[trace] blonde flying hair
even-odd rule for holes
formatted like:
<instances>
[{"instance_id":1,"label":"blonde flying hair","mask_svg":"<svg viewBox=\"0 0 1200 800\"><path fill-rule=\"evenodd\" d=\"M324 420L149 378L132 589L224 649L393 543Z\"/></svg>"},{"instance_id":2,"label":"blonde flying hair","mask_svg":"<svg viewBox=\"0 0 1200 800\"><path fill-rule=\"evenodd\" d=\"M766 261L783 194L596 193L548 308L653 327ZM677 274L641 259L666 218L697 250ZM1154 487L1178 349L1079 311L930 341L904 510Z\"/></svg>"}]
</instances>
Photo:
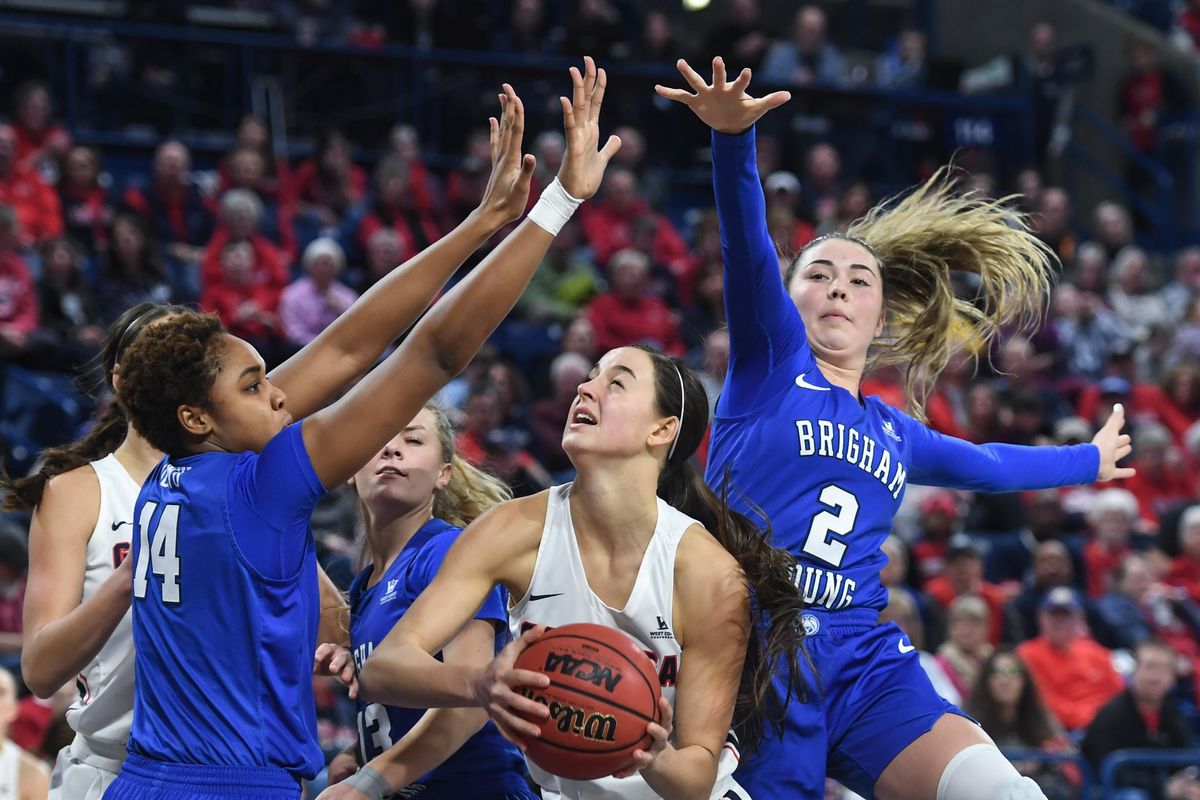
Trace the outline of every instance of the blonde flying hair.
<instances>
[{"instance_id":1,"label":"blonde flying hair","mask_svg":"<svg viewBox=\"0 0 1200 800\"><path fill-rule=\"evenodd\" d=\"M830 233L807 244L787 268L786 283L789 287L804 253L824 240L837 239L852 241L866 248L878 262L883 282L886 329L875 342L867 366L905 365L905 389L912 414L925 421L924 405L935 381L955 349L963 347L976 356L987 351L999 332L1012 328L1025 332L1034 329L1044 314L1058 259L1054 252L1031 232L1028 216L1015 209L1015 196L993 199L959 194L953 166L944 166L911 194L879 203L843 233ZM975 298L956 298L951 278L953 271L974 275L980 284Z\"/></svg>"},{"instance_id":2,"label":"blonde flying hair","mask_svg":"<svg viewBox=\"0 0 1200 800\"><path fill-rule=\"evenodd\" d=\"M455 452L455 431L443 409L435 402L431 401L423 407L433 415L443 462L451 464L451 477L446 486L435 494L432 509L434 516L458 527L465 527L492 507L510 499L512 495L509 487L496 477L472 465Z\"/></svg>"}]
</instances>

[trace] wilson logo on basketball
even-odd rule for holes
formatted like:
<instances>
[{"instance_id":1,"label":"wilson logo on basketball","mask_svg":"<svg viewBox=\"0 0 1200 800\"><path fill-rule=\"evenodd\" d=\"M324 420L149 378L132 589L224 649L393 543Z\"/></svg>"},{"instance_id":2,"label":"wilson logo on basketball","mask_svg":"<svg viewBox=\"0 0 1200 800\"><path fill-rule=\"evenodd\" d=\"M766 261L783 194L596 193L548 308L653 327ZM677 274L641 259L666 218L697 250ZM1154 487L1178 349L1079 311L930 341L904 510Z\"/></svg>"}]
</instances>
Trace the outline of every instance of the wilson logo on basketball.
<instances>
[{"instance_id":1,"label":"wilson logo on basketball","mask_svg":"<svg viewBox=\"0 0 1200 800\"><path fill-rule=\"evenodd\" d=\"M547 706L558 732L575 735L589 741L604 742L614 742L617 731L617 721L614 716L592 712L552 700L525 687L520 693L533 700Z\"/></svg>"},{"instance_id":2,"label":"wilson logo on basketball","mask_svg":"<svg viewBox=\"0 0 1200 800\"><path fill-rule=\"evenodd\" d=\"M543 672L549 673L557 672L584 682L588 682L598 687L603 686L610 693L614 692L622 677L620 673L614 674L610 667L600 665L592 660L577 658L565 653L551 651L547 654Z\"/></svg>"}]
</instances>

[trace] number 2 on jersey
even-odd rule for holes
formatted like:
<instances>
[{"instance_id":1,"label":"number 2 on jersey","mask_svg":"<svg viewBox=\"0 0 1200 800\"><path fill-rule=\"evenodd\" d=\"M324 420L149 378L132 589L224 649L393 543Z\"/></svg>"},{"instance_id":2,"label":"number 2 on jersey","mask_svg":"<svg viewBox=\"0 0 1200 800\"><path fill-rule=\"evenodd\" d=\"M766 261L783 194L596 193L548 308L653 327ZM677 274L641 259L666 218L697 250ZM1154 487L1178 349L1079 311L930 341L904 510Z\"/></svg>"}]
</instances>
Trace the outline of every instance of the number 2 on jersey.
<instances>
[{"instance_id":1,"label":"number 2 on jersey","mask_svg":"<svg viewBox=\"0 0 1200 800\"><path fill-rule=\"evenodd\" d=\"M161 576L162 602L169 604L180 603L180 589L178 579L180 571L180 563L177 552L179 504L170 504L165 506L156 526L151 541L148 529L158 504L149 501L143 507L139 522L139 547L133 583L134 597L145 598L148 586L147 573L151 566L155 574Z\"/></svg>"},{"instance_id":2,"label":"number 2 on jersey","mask_svg":"<svg viewBox=\"0 0 1200 800\"><path fill-rule=\"evenodd\" d=\"M836 567L840 567L848 546L837 537L848 535L852 531L859 509L859 503L855 495L836 485L829 485L822 490L818 500L833 510L822 510L813 519L802 551Z\"/></svg>"}]
</instances>

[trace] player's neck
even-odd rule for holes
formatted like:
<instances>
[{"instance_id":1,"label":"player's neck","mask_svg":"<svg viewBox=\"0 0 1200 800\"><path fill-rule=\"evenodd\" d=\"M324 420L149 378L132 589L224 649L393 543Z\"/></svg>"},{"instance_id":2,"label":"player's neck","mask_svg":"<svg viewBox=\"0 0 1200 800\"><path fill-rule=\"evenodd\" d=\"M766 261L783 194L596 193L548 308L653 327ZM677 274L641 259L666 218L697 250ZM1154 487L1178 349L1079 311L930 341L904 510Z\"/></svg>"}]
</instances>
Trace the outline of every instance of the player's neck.
<instances>
[{"instance_id":1,"label":"player's neck","mask_svg":"<svg viewBox=\"0 0 1200 800\"><path fill-rule=\"evenodd\" d=\"M115 451L115 455L118 461L137 483L142 484L162 458L163 454L151 445L130 427L125 438Z\"/></svg>"},{"instance_id":2,"label":"player's neck","mask_svg":"<svg viewBox=\"0 0 1200 800\"><path fill-rule=\"evenodd\" d=\"M829 383L844 389L852 394L855 398L859 398L864 364L860 364L855 367L843 367L814 354L816 362L822 374Z\"/></svg>"},{"instance_id":3,"label":"player's neck","mask_svg":"<svg viewBox=\"0 0 1200 800\"><path fill-rule=\"evenodd\" d=\"M433 517L431 497L430 502L414 508L404 509L389 507L373 509L363 507L366 525L366 539L373 566L370 584L377 582L412 538Z\"/></svg>"},{"instance_id":4,"label":"player's neck","mask_svg":"<svg viewBox=\"0 0 1200 800\"><path fill-rule=\"evenodd\" d=\"M655 490L658 480L658 465L646 458L645 464L625 460L621 464L596 466L581 471L572 485L570 504L572 520L577 534L611 543L616 548L632 541L644 545L652 534L657 523L658 510Z\"/></svg>"}]
</instances>

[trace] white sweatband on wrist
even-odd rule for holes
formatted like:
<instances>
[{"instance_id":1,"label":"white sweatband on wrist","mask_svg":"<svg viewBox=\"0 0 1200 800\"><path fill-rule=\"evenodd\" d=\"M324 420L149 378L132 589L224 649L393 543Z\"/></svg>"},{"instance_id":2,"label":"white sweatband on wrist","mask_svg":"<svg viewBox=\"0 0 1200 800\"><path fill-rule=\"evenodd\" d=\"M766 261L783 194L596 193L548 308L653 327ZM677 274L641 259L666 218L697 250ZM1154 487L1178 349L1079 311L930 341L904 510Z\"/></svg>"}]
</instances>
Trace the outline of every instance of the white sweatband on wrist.
<instances>
[{"instance_id":1,"label":"white sweatband on wrist","mask_svg":"<svg viewBox=\"0 0 1200 800\"><path fill-rule=\"evenodd\" d=\"M528 218L553 236L557 236L561 229L571 217L583 200L575 198L568 194L556 176L553 181L544 189L536 204L529 212Z\"/></svg>"},{"instance_id":2,"label":"white sweatband on wrist","mask_svg":"<svg viewBox=\"0 0 1200 800\"><path fill-rule=\"evenodd\" d=\"M365 765L352 775L344 780L344 784L358 790L371 800L382 800L391 790L388 783L379 772L369 765Z\"/></svg>"}]
</instances>

